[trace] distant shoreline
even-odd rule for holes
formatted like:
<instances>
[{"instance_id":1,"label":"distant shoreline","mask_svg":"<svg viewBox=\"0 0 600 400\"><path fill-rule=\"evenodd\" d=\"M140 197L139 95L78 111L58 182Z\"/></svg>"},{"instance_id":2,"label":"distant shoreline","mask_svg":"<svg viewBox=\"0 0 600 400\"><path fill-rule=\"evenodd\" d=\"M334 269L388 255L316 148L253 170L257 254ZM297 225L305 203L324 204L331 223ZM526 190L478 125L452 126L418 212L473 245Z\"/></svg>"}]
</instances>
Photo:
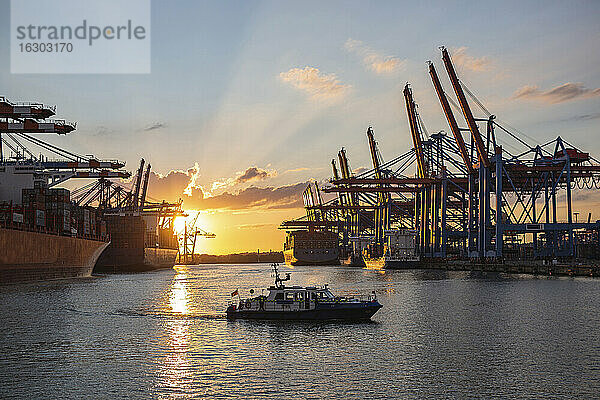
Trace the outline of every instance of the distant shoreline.
<instances>
[{"instance_id":1,"label":"distant shoreline","mask_svg":"<svg viewBox=\"0 0 600 400\"><path fill-rule=\"evenodd\" d=\"M195 254L193 260L193 264L233 264L242 263L246 264L255 263L271 263L276 262L280 263L284 261L283 252L270 252L262 253L253 252L249 253L237 253L222 255L200 254Z\"/></svg>"}]
</instances>

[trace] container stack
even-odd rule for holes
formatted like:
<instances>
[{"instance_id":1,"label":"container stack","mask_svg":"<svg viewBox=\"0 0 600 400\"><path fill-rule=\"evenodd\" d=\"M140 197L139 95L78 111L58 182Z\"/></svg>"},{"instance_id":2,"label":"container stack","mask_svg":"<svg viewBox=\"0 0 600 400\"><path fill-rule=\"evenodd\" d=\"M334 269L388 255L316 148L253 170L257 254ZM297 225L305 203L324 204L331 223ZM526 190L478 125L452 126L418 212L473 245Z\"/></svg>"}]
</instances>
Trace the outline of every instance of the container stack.
<instances>
[{"instance_id":1,"label":"container stack","mask_svg":"<svg viewBox=\"0 0 600 400\"><path fill-rule=\"evenodd\" d=\"M22 189L22 203L24 215L23 222L27 227L46 228L46 189L42 188L35 188L33 189Z\"/></svg>"},{"instance_id":2,"label":"container stack","mask_svg":"<svg viewBox=\"0 0 600 400\"><path fill-rule=\"evenodd\" d=\"M158 232L159 234L159 242L158 240L159 247L166 248L175 249L179 248L178 240L176 235L174 235L173 230L168 228L159 228Z\"/></svg>"},{"instance_id":3,"label":"container stack","mask_svg":"<svg viewBox=\"0 0 600 400\"><path fill-rule=\"evenodd\" d=\"M53 231L65 234L71 234L71 209L70 194L68 190L64 189L51 189L47 191L46 198L46 226Z\"/></svg>"},{"instance_id":4,"label":"container stack","mask_svg":"<svg viewBox=\"0 0 600 400\"><path fill-rule=\"evenodd\" d=\"M21 227L24 222L24 210L23 206L19 205L15 205L11 203L7 202L2 202L0 205L0 226L12 226Z\"/></svg>"},{"instance_id":5,"label":"container stack","mask_svg":"<svg viewBox=\"0 0 600 400\"><path fill-rule=\"evenodd\" d=\"M116 248L143 249L145 244L145 224L142 218L138 215L107 215L106 219L111 237L111 247Z\"/></svg>"},{"instance_id":6,"label":"container stack","mask_svg":"<svg viewBox=\"0 0 600 400\"><path fill-rule=\"evenodd\" d=\"M25 229L57 233L63 235L93 238L106 238L107 234L106 224L102 219L98 210L90 206L81 207L71 202L70 193L67 189L59 188L50 189L38 186L33 189L22 189L22 206L17 206L6 204L0 205L0 221L5 224L12 220L12 226L21 227Z\"/></svg>"}]
</instances>

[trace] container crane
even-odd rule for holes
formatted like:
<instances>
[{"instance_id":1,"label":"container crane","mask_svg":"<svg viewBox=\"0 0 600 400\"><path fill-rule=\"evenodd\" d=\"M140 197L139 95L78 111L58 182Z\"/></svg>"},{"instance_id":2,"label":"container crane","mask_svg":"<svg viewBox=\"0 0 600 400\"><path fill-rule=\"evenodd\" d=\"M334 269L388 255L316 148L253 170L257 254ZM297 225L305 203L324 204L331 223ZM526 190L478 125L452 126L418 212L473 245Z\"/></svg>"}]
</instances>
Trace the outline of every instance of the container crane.
<instances>
[{"instance_id":1,"label":"container crane","mask_svg":"<svg viewBox=\"0 0 600 400\"><path fill-rule=\"evenodd\" d=\"M442 53L442 58L452 85L462 110L464 116L467 123L477 150L479 162L481 162L487 169L491 165L476 121L473 115L464 93L463 89L456 73L449 54L446 48L442 47L441 49Z\"/></svg>"},{"instance_id":2,"label":"container crane","mask_svg":"<svg viewBox=\"0 0 600 400\"><path fill-rule=\"evenodd\" d=\"M474 173L473 166L467 150L461 130L458 125L451 109L447 98L437 74L433 63L430 61L428 62L429 68L429 72L436 92L438 96L443 110L451 130L454 137L462 159L468 174Z\"/></svg>"},{"instance_id":3,"label":"container crane","mask_svg":"<svg viewBox=\"0 0 600 400\"><path fill-rule=\"evenodd\" d=\"M389 209L390 193L378 192L377 195L377 206L375 210L375 243L377 255L382 255L385 242L385 232L389 227ZM384 178L381 170L381 165L378 152L377 147L372 128L370 126L367 130L367 135L372 162L375 175L375 179L380 180ZM381 183L378 187L384 187Z\"/></svg>"},{"instance_id":4,"label":"container crane","mask_svg":"<svg viewBox=\"0 0 600 400\"><path fill-rule=\"evenodd\" d=\"M207 238L209 239L216 238L215 234L196 227L196 224L199 214L198 212L191 223L186 222L183 232L179 239L180 244L179 263L182 264L194 264L194 258L196 241L198 236ZM181 249L183 249L183 253L181 253Z\"/></svg>"}]
</instances>

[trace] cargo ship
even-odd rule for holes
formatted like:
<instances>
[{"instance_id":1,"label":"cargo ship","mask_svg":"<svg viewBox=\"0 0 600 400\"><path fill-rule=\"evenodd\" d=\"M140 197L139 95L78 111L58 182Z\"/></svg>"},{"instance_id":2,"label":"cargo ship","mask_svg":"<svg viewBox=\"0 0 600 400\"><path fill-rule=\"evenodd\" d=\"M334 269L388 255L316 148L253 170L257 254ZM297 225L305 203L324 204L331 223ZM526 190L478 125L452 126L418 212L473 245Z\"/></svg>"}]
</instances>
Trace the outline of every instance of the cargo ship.
<instances>
[{"instance_id":1,"label":"cargo ship","mask_svg":"<svg viewBox=\"0 0 600 400\"><path fill-rule=\"evenodd\" d=\"M54 134L65 135L75 130L77 124L59 120L49 120L55 113L56 108L38 103L14 103L0 95L0 284L4 284L90 276L97 260L109 243L109 236L96 208L82 205L72 201L69 190L56 186L72 178L94 178L99 176L126 178L129 174L119 169L126 164L118 161L100 161L91 156L80 156L44 142L34 136L41 134ZM31 148L25 147L22 143L27 143Z\"/></svg>"},{"instance_id":2,"label":"cargo ship","mask_svg":"<svg viewBox=\"0 0 600 400\"><path fill-rule=\"evenodd\" d=\"M15 166L1 165L0 170L0 224L0 284L78 277L89 277L99 256L108 245L108 239L105 224L97 218L97 212L94 208L77 206L70 201L70 191L60 188L48 188L43 186L43 181L33 180L33 173L15 173ZM21 201L15 201L14 194L20 190L22 194ZM28 183L38 186L30 188L21 186ZM30 168L24 170L34 172ZM10 186L5 185L10 181Z\"/></svg>"},{"instance_id":3,"label":"cargo ship","mask_svg":"<svg viewBox=\"0 0 600 400\"><path fill-rule=\"evenodd\" d=\"M400 229L396 230L385 230L385 243L382 256L377 256L376 246L371 246L364 250L363 259L367 268L374 269L407 269L418 268L420 265L420 259L416 251L416 231L407 229Z\"/></svg>"},{"instance_id":4,"label":"cargo ship","mask_svg":"<svg viewBox=\"0 0 600 400\"><path fill-rule=\"evenodd\" d=\"M172 222L165 225L159 224L160 214L156 213L134 213L130 214L122 213L123 214L105 215L107 226L111 236L111 243L101 255L94 270L97 273L105 273L140 272L166 268L171 268L175 265L179 247L177 238L174 233Z\"/></svg>"},{"instance_id":5,"label":"cargo ship","mask_svg":"<svg viewBox=\"0 0 600 400\"><path fill-rule=\"evenodd\" d=\"M145 160L142 159L134 181L134 188L132 192L127 193L126 201L117 207L106 207L103 211L105 220L107 224L107 230L111 237L111 243L101 255L93 272L102 273L122 273L141 272L174 267L179 250L179 242L174 230L174 217L185 215L181 208L181 199L178 203L156 202L148 202L146 197L151 167L149 163L144 173Z\"/></svg>"},{"instance_id":6,"label":"cargo ship","mask_svg":"<svg viewBox=\"0 0 600 400\"><path fill-rule=\"evenodd\" d=\"M0 284L7 284L56 279L90 277L95 264L102 251L108 246L108 242L97 240L66 236L43 232L34 232L7 227L0 227Z\"/></svg>"},{"instance_id":7,"label":"cargo ship","mask_svg":"<svg viewBox=\"0 0 600 400\"><path fill-rule=\"evenodd\" d=\"M295 266L300 265L340 265L339 254L338 237L336 233L328 231L306 230L287 231L284 247L284 257L286 264Z\"/></svg>"}]
</instances>

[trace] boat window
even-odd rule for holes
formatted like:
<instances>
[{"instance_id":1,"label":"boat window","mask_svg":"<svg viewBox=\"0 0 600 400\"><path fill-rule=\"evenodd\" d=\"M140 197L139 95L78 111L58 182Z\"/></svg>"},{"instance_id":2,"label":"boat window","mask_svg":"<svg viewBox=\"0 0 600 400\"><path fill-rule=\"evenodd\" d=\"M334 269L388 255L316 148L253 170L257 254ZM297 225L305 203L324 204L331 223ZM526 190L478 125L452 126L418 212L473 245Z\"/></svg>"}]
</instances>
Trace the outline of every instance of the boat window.
<instances>
[{"instance_id":1,"label":"boat window","mask_svg":"<svg viewBox=\"0 0 600 400\"><path fill-rule=\"evenodd\" d=\"M302 292L298 292L296 295L296 300L299 301L303 301L304 299L304 293Z\"/></svg>"},{"instance_id":2,"label":"boat window","mask_svg":"<svg viewBox=\"0 0 600 400\"><path fill-rule=\"evenodd\" d=\"M292 292L287 292L286 295L286 300L294 300L294 293Z\"/></svg>"},{"instance_id":3,"label":"boat window","mask_svg":"<svg viewBox=\"0 0 600 400\"><path fill-rule=\"evenodd\" d=\"M283 298L283 293L279 292L280 293L276 293L275 298L275 300L283 300L284 296Z\"/></svg>"},{"instance_id":4,"label":"boat window","mask_svg":"<svg viewBox=\"0 0 600 400\"><path fill-rule=\"evenodd\" d=\"M312 292L310 294L312 300L315 300L317 298L316 293Z\"/></svg>"}]
</instances>

